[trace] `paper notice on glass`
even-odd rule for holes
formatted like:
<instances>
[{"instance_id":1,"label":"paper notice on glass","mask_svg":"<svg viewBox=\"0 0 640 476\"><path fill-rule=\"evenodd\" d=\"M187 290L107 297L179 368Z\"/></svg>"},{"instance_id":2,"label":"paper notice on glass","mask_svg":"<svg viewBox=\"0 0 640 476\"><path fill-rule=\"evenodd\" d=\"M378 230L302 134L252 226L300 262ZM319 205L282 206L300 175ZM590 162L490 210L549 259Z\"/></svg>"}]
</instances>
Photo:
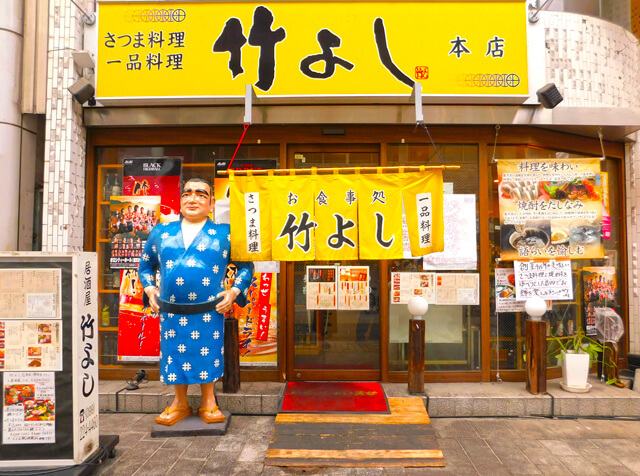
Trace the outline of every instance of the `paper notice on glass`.
<instances>
[{"instance_id":1,"label":"paper notice on glass","mask_svg":"<svg viewBox=\"0 0 640 476\"><path fill-rule=\"evenodd\" d=\"M3 382L3 415L2 444L26 444L55 443L55 374L51 372L5 372Z\"/></svg>"},{"instance_id":2,"label":"paper notice on glass","mask_svg":"<svg viewBox=\"0 0 640 476\"><path fill-rule=\"evenodd\" d=\"M436 276L436 304L441 305L479 305L479 273L438 273Z\"/></svg>"},{"instance_id":3,"label":"paper notice on glass","mask_svg":"<svg viewBox=\"0 0 640 476\"><path fill-rule=\"evenodd\" d=\"M403 248L403 259L415 259L419 258L412 255L411 251L409 234L408 227L404 210L404 206L403 205L402 218L402 226Z\"/></svg>"},{"instance_id":4,"label":"paper notice on glass","mask_svg":"<svg viewBox=\"0 0 640 476\"><path fill-rule=\"evenodd\" d=\"M407 304L412 297L417 296L425 298L429 304L435 304L435 273L422 273L400 272L394 272L390 274L392 279L390 302L393 304Z\"/></svg>"},{"instance_id":5,"label":"paper notice on glass","mask_svg":"<svg viewBox=\"0 0 640 476\"><path fill-rule=\"evenodd\" d=\"M62 348L61 321L35 321L25 320L21 321L15 320L0 321L0 371L8 370L25 371L36 369L62 371Z\"/></svg>"},{"instance_id":6,"label":"paper notice on glass","mask_svg":"<svg viewBox=\"0 0 640 476\"><path fill-rule=\"evenodd\" d=\"M338 309L351 310L369 310L369 266L342 266L338 268L339 280L338 305Z\"/></svg>"},{"instance_id":7,"label":"paper notice on glass","mask_svg":"<svg viewBox=\"0 0 640 476\"><path fill-rule=\"evenodd\" d=\"M254 273L272 273L276 274L280 273L280 261L255 261L254 264Z\"/></svg>"},{"instance_id":8,"label":"paper notice on glass","mask_svg":"<svg viewBox=\"0 0 640 476\"><path fill-rule=\"evenodd\" d=\"M60 269L1 269L0 274L0 319L36 319L40 318L51 319L61 319L61 274Z\"/></svg>"},{"instance_id":9,"label":"paper notice on glass","mask_svg":"<svg viewBox=\"0 0 640 476\"><path fill-rule=\"evenodd\" d=\"M337 267L333 266L307 266L306 271L306 301L308 310L333 309L337 309L338 290L337 287Z\"/></svg>"},{"instance_id":10,"label":"paper notice on glass","mask_svg":"<svg viewBox=\"0 0 640 476\"><path fill-rule=\"evenodd\" d=\"M444 225L444 251L432 253L424 256L423 261L423 269L428 270L477 270L476 217L476 195L444 195L443 197Z\"/></svg>"},{"instance_id":11,"label":"paper notice on glass","mask_svg":"<svg viewBox=\"0 0 640 476\"><path fill-rule=\"evenodd\" d=\"M516 285L516 299L520 301L525 301L530 298L535 297L539 297L545 300L572 300L573 296L573 285L570 260L557 261L553 260L546 262L522 261L514 261Z\"/></svg>"},{"instance_id":12,"label":"paper notice on glass","mask_svg":"<svg viewBox=\"0 0 640 476\"><path fill-rule=\"evenodd\" d=\"M496 304L495 312L524 312L524 301L516 301L515 280L515 273L514 268L495 268L495 290L496 296L495 300Z\"/></svg>"}]
</instances>

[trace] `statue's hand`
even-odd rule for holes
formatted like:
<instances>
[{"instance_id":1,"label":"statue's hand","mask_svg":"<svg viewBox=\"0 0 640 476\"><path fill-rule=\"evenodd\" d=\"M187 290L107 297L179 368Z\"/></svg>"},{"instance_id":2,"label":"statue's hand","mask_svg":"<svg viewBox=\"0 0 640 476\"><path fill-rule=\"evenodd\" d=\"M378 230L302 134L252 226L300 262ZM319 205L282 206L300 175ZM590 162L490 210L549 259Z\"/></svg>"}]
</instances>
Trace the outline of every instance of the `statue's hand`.
<instances>
[{"instance_id":1,"label":"statue's hand","mask_svg":"<svg viewBox=\"0 0 640 476\"><path fill-rule=\"evenodd\" d=\"M231 289L220 292L217 296L220 297L220 296L224 297L223 301L219 303L216 307L216 311L222 314L229 312L232 308L232 306L240 292L239 288L232 287Z\"/></svg>"},{"instance_id":2,"label":"statue's hand","mask_svg":"<svg viewBox=\"0 0 640 476\"><path fill-rule=\"evenodd\" d=\"M155 312L159 312L160 310L158 302L156 298L159 297L159 291L157 287L153 286L149 286L144 289L144 290L148 297L151 309Z\"/></svg>"}]
</instances>

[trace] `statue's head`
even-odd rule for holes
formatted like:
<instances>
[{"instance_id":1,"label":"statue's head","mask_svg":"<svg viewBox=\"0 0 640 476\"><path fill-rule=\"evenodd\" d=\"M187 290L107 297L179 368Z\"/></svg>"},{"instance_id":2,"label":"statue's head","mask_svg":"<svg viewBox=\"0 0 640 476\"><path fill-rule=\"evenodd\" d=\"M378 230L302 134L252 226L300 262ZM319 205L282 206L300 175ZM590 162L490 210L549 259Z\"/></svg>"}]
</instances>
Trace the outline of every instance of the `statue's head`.
<instances>
[{"instance_id":1,"label":"statue's head","mask_svg":"<svg viewBox=\"0 0 640 476\"><path fill-rule=\"evenodd\" d=\"M188 221L199 222L206 218L213 210L214 203L213 188L208 180L201 178L191 178L185 182L182 188L180 197L180 211L183 217Z\"/></svg>"}]
</instances>

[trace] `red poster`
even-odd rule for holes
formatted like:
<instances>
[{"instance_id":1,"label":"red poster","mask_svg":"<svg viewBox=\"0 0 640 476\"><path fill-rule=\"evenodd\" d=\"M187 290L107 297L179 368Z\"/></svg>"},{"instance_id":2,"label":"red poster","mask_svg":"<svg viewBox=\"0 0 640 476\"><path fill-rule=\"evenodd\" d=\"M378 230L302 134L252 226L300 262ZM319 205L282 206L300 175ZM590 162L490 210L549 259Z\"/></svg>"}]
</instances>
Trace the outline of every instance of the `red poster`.
<instances>
[{"instance_id":1,"label":"red poster","mask_svg":"<svg viewBox=\"0 0 640 476\"><path fill-rule=\"evenodd\" d=\"M160 345L159 324L158 314L154 313L148 308L143 308L143 288L138 278L138 272L134 269L121 270L121 281L119 307L118 352L118 361L150 361L159 360Z\"/></svg>"},{"instance_id":2,"label":"red poster","mask_svg":"<svg viewBox=\"0 0 640 476\"><path fill-rule=\"evenodd\" d=\"M111 195L110 200L110 209L109 224L111 253L110 253L110 269L136 269L151 229L157 224L160 213L160 203L161 197L155 196L139 196L133 197L115 196Z\"/></svg>"},{"instance_id":3,"label":"red poster","mask_svg":"<svg viewBox=\"0 0 640 476\"><path fill-rule=\"evenodd\" d=\"M272 273L255 273L252 278L247 297L247 304L244 308L234 303L233 316L238 320L239 332L240 361L241 365L273 365L277 363L277 284L276 275ZM235 265L231 265L228 270L229 279L227 285L230 286L235 272Z\"/></svg>"},{"instance_id":4,"label":"red poster","mask_svg":"<svg viewBox=\"0 0 640 476\"><path fill-rule=\"evenodd\" d=\"M143 289L138 279L137 268L121 272L121 282L119 308L118 347L118 360L123 361L146 361L159 360L160 344L159 317L148 309L143 309L142 300ZM123 162L123 196L160 196L160 221L165 223L179 219L179 205L182 159L178 158L125 158Z\"/></svg>"},{"instance_id":5,"label":"red poster","mask_svg":"<svg viewBox=\"0 0 640 476\"><path fill-rule=\"evenodd\" d=\"M123 160L123 195L127 196L148 195L156 195L161 196L161 222L167 222L178 220L180 207L179 202L182 158L131 158Z\"/></svg>"},{"instance_id":6,"label":"red poster","mask_svg":"<svg viewBox=\"0 0 640 476\"><path fill-rule=\"evenodd\" d=\"M260 288L258 300L259 318L257 335L256 339L260 341L268 341L269 324L271 309L270 299L271 291L271 285L273 276L272 273L261 273Z\"/></svg>"}]
</instances>

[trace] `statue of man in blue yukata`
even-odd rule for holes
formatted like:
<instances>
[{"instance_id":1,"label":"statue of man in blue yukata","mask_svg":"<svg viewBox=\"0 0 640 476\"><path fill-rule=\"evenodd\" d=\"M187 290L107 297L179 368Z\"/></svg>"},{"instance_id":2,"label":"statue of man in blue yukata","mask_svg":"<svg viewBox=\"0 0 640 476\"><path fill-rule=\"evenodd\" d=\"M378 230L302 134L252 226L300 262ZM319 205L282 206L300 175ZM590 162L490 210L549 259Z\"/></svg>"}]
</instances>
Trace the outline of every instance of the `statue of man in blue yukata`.
<instances>
[{"instance_id":1,"label":"statue of man in blue yukata","mask_svg":"<svg viewBox=\"0 0 640 476\"><path fill-rule=\"evenodd\" d=\"M230 228L228 224L214 224L208 217L214 206L213 188L208 180L192 177L183 186L180 198L181 221L155 225L148 238L139 265L139 276L145 292L144 300L155 311L160 313L160 380L175 387L175 400L154 420L160 424L170 426L193 413L187 401L188 384L200 384L202 397L198 413L205 423L224 422L225 417L216 404L213 383L223 375L223 336L224 314L230 311L234 302L242 306L246 305L246 297L253 273L253 264L238 262L236 276L230 289L225 289L225 271L230 260ZM156 285L156 269L160 274L159 289Z\"/></svg>"}]
</instances>

